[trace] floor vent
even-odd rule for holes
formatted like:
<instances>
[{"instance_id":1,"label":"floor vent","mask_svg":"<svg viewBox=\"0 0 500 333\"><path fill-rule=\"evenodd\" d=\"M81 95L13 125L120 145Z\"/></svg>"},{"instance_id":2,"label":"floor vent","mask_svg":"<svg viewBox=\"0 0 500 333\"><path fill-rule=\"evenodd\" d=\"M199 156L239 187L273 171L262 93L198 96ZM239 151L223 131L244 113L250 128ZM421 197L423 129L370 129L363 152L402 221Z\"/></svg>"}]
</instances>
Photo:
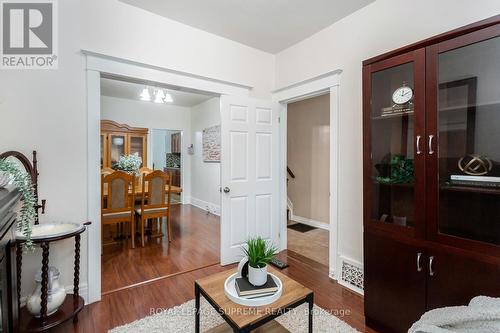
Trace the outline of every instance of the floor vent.
<instances>
[{"instance_id":1,"label":"floor vent","mask_svg":"<svg viewBox=\"0 0 500 333\"><path fill-rule=\"evenodd\" d=\"M341 280L341 284L349 288L350 288L359 293L363 293L363 280L364 280L362 267L350 262L343 259L342 261Z\"/></svg>"}]
</instances>

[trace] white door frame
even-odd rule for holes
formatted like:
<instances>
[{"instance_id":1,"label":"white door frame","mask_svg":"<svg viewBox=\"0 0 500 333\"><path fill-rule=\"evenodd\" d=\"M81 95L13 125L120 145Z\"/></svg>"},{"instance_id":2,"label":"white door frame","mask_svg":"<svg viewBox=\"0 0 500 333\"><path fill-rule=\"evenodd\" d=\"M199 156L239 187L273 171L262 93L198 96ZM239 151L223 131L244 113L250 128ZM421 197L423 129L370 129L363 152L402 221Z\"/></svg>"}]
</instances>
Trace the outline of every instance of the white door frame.
<instances>
[{"instance_id":1,"label":"white door frame","mask_svg":"<svg viewBox=\"0 0 500 333\"><path fill-rule=\"evenodd\" d=\"M337 280L340 276L340 272L338 256L338 229L339 225L338 216L338 172L339 116L340 106L339 101L340 79L342 70L337 70L273 91L273 100L280 103L280 208L280 214L281 218L280 229L281 250L287 249L287 185L286 183L287 173L287 104L293 102L321 95L326 93L330 93L330 199L329 254L329 276L333 279Z\"/></svg>"},{"instance_id":2,"label":"white door frame","mask_svg":"<svg viewBox=\"0 0 500 333\"><path fill-rule=\"evenodd\" d=\"M209 93L215 96L225 95L240 96L248 96L253 87L245 84L220 80L168 69L88 51L82 49L82 53L86 56L87 105L87 217L92 224L88 229L87 242L88 304L101 300L101 252L100 203L100 144L100 82L101 74L114 75L121 77L138 79L156 83L181 87L188 90Z\"/></svg>"}]
</instances>

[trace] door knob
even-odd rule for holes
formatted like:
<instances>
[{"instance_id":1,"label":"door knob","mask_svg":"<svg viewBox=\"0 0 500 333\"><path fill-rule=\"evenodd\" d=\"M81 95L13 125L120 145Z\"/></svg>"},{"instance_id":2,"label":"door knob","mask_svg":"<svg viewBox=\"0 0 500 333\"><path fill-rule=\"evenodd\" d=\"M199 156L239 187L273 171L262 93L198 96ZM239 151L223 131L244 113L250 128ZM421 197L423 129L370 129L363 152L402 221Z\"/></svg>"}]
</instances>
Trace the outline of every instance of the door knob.
<instances>
[{"instance_id":1,"label":"door knob","mask_svg":"<svg viewBox=\"0 0 500 333\"><path fill-rule=\"evenodd\" d=\"M230 188L228 187L224 187L223 191L225 192L223 193L229 193L230 192Z\"/></svg>"}]
</instances>

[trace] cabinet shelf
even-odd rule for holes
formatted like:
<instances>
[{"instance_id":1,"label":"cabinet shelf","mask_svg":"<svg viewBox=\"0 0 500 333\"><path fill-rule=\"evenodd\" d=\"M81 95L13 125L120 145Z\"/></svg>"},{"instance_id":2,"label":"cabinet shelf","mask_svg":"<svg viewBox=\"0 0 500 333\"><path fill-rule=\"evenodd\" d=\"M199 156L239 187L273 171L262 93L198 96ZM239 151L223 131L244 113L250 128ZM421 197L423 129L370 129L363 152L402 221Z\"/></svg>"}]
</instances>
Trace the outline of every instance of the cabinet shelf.
<instances>
[{"instance_id":1,"label":"cabinet shelf","mask_svg":"<svg viewBox=\"0 0 500 333\"><path fill-rule=\"evenodd\" d=\"M468 193L478 193L487 194L500 195L500 188L477 187L467 186L444 185L443 185L439 187L441 191L459 192Z\"/></svg>"},{"instance_id":2,"label":"cabinet shelf","mask_svg":"<svg viewBox=\"0 0 500 333\"><path fill-rule=\"evenodd\" d=\"M410 111L412 112L409 112L393 114L385 116L379 116L371 117L372 120L378 120L393 119L397 118L395 119L406 117L414 116L414 111Z\"/></svg>"}]
</instances>

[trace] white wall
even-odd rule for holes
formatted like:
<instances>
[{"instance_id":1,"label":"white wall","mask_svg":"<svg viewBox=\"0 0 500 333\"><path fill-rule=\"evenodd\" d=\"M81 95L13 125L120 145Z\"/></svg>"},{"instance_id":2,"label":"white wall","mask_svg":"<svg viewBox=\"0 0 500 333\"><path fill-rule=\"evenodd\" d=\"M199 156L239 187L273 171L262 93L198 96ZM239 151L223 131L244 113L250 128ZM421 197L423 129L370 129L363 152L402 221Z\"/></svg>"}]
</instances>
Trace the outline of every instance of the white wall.
<instances>
[{"instance_id":1,"label":"white wall","mask_svg":"<svg viewBox=\"0 0 500 333\"><path fill-rule=\"evenodd\" d=\"M87 213L86 122L86 106L84 59L78 55L80 50L79 33L81 20L79 1L58 1L59 13L59 70L2 70L0 74L0 151L17 150L31 158L31 150L37 150L39 163L39 194L41 199L47 199L46 214L40 216L41 223L49 221L67 221L81 223L86 221ZM72 284L73 272L73 241L69 240L51 245L49 263L58 267L62 274L61 279L67 285ZM39 250L34 253L25 254L22 274L23 294L33 291L35 270L41 268L41 255ZM86 234L82 239L81 281L84 288L87 280Z\"/></svg>"},{"instance_id":2,"label":"white wall","mask_svg":"<svg viewBox=\"0 0 500 333\"><path fill-rule=\"evenodd\" d=\"M149 128L148 141L148 166L152 167L152 161L153 157L151 144L152 140L152 128L163 129L178 130L182 131L183 138L191 138L191 112L190 108L165 104L159 104L148 102L104 96L101 96L101 119L111 120L129 125L135 127L142 127ZM191 181L190 172L184 172L182 179L183 196L189 199L190 195ZM190 170L191 160L187 154L187 146L183 141L182 152L182 161L183 171Z\"/></svg>"},{"instance_id":3,"label":"white wall","mask_svg":"<svg viewBox=\"0 0 500 333\"><path fill-rule=\"evenodd\" d=\"M220 182L220 163L207 163L203 162L202 149L202 133L203 129L216 125L220 125L221 121L220 112L220 98L213 98L191 108L191 129L192 135L191 139L194 146L194 155L192 155L191 173L192 177L191 199L191 203L203 209L209 207L210 211L218 215L220 214L220 203L221 195L219 190Z\"/></svg>"},{"instance_id":4,"label":"white wall","mask_svg":"<svg viewBox=\"0 0 500 333\"><path fill-rule=\"evenodd\" d=\"M255 87L251 94L257 97L269 97L274 84L273 76L274 68L274 56L269 54L209 33L182 24L120 2L116 0L84 0L83 5L83 16L89 19L83 31L83 39L81 47L88 50L139 62L217 79L226 80Z\"/></svg>"},{"instance_id":5,"label":"white wall","mask_svg":"<svg viewBox=\"0 0 500 333\"><path fill-rule=\"evenodd\" d=\"M408 44L500 13L500 1L494 0L471 1L465 0L427 0L404 2L404 6L400 0L379 0L352 14L305 40L283 51L276 55L276 88L284 87L337 69L343 69L340 89L339 180L339 254L361 262L362 258L362 90L362 60Z\"/></svg>"}]
</instances>

